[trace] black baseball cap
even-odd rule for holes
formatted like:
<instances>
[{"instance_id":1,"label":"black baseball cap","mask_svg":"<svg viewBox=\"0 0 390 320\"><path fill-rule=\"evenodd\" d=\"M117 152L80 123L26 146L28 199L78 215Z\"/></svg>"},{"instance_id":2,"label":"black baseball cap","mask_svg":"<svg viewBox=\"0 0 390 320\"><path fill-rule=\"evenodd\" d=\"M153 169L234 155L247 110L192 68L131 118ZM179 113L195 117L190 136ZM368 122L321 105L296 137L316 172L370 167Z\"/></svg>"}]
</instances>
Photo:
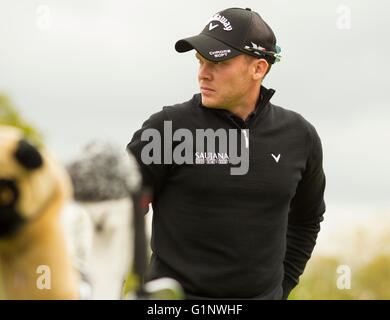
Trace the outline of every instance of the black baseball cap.
<instances>
[{"instance_id":1,"label":"black baseball cap","mask_svg":"<svg viewBox=\"0 0 390 320\"><path fill-rule=\"evenodd\" d=\"M272 64L280 60L280 48L276 44L276 38L273 31L257 12L252 11L249 7L245 9L239 8L229 8L213 15L206 25L202 32L198 35L180 40L176 42L175 47L176 51L181 52L186 52L194 49L207 60L217 62L233 58L243 53L259 58L265 59L268 63Z\"/></svg>"}]
</instances>

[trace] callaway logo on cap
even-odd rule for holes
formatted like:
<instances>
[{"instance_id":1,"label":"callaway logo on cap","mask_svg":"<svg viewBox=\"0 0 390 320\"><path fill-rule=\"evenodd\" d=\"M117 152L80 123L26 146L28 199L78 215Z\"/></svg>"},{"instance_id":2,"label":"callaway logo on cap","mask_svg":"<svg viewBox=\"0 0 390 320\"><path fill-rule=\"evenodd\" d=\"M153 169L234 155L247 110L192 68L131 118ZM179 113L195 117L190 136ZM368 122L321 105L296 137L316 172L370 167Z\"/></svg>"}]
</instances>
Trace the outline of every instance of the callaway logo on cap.
<instances>
[{"instance_id":1,"label":"callaway logo on cap","mask_svg":"<svg viewBox=\"0 0 390 320\"><path fill-rule=\"evenodd\" d=\"M280 49L276 44L276 38L272 30L260 16L259 14L248 8L244 9L240 8L229 8L213 15L203 30L199 35L180 40L176 43L175 48L178 52L186 52L194 49L205 58L211 61L217 62L233 58L240 54L245 53L258 58L265 58L267 62L272 64L280 60Z\"/></svg>"}]
</instances>

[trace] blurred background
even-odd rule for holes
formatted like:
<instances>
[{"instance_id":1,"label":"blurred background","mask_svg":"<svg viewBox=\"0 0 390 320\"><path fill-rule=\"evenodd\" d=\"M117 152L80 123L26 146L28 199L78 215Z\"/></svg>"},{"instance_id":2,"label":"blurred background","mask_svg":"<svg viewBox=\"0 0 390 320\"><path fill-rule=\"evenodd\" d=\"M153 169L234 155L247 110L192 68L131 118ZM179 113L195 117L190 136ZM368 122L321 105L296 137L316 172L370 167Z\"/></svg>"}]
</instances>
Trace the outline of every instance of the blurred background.
<instances>
[{"instance_id":1,"label":"blurred background","mask_svg":"<svg viewBox=\"0 0 390 320\"><path fill-rule=\"evenodd\" d=\"M292 293L289 299L390 299L390 222L389 117L390 62L385 59L390 43L388 39L390 4L384 0L311 1L307 0L284 1L204 1L187 2L172 0L161 1L55 0L2 0L0 4L0 117L7 123L17 123L50 148L63 163L69 162L90 140L99 139L112 142L124 148L134 133L150 115L164 106L186 101L199 91L197 83L197 63L193 51L179 55L174 49L176 40L200 33L209 18L218 11L230 7L249 7L258 12L274 31L282 51L282 61L273 66L262 85L276 90L272 103L298 112L315 126L322 140L327 187L325 197L327 209L316 247L297 288Z\"/></svg>"}]
</instances>

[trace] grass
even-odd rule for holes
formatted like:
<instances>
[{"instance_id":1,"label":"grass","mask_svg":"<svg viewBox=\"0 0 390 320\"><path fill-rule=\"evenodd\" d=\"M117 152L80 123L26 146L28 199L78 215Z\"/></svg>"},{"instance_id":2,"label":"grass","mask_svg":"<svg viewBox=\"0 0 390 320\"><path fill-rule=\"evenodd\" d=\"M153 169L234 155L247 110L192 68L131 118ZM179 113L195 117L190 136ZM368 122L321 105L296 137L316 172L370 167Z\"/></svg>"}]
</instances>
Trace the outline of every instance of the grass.
<instances>
[{"instance_id":1,"label":"grass","mask_svg":"<svg viewBox=\"0 0 390 320\"><path fill-rule=\"evenodd\" d=\"M350 266L351 274L350 289L339 289L337 286L337 278L343 275L337 272L337 267L344 264L341 261L334 257L313 256L309 261L297 287L293 289L288 300L390 300L390 256L378 254L366 264L358 266Z\"/></svg>"}]
</instances>

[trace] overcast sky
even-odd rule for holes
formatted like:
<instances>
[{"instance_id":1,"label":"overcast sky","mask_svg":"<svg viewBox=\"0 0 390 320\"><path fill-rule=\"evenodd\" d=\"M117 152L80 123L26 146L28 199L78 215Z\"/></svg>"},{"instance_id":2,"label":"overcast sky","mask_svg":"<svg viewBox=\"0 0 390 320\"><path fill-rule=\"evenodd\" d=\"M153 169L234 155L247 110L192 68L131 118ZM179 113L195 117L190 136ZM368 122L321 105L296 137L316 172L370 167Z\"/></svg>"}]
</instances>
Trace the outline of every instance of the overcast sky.
<instances>
[{"instance_id":1,"label":"overcast sky","mask_svg":"<svg viewBox=\"0 0 390 320\"><path fill-rule=\"evenodd\" d=\"M324 152L324 167L328 183L325 199L330 203L370 204L390 207L389 130L390 111L389 106L389 29L390 4L386 0L312 1L307 0L283 1L199 1L71 0L0 0L0 92L7 94L25 117L44 132L47 144L61 160L66 161L72 158L86 142L96 138L113 141L124 148L144 120L163 106L186 101L199 91L197 84L197 63L192 52L180 54L173 49L178 39L198 34L212 14L229 7L249 7L258 12L274 30L283 56L282 61L274 66L263 84L276 90L272 103L300 113L315 126L322 140Z\"/></svg>"}]
</instances>

